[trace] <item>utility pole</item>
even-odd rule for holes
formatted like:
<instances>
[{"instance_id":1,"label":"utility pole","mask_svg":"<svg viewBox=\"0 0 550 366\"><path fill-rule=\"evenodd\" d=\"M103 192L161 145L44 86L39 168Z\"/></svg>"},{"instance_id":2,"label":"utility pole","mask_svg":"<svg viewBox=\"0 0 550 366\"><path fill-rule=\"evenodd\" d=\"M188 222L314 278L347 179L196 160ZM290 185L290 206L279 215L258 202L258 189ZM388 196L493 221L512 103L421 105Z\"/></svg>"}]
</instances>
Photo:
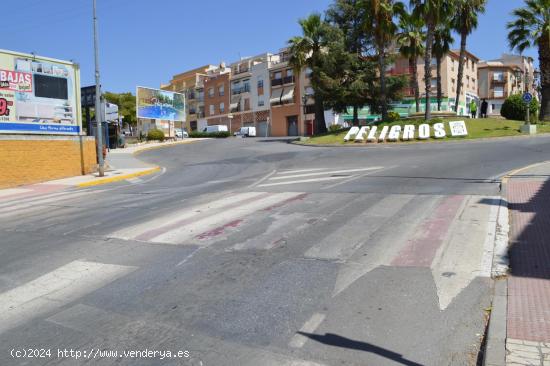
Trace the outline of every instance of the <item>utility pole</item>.
<instances>
[{"instance_id":1,"label":"utility pole","mask_svg":"<svg viewBox=\"0 0 550 366\"><path fill-rule=\"evenodd\" d=\"M95 107L96 131L97 152L98 162L98 166L99 176L102 177L104 176L104 167L102 135L102 123L101 94L99 64L98 32L97 25L96 0L93 0L93 16L94 38L95 69L95 80L96 86Z\"/></svg>"}]
</instances>

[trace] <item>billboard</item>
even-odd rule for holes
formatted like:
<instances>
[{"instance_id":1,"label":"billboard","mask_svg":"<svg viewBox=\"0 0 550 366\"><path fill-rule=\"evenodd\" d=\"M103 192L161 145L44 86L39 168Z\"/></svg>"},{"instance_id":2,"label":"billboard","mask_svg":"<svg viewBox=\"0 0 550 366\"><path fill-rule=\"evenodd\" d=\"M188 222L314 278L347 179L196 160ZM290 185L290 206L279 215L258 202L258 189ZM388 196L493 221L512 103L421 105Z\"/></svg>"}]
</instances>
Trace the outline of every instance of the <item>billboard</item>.
<instances>
[{"instance_id":1,"label":"billboard","mask_svg":"<svg viewBox=\"0 0 550 366\"><path fill-rule=\"evenodd\" d=\"M77 65L69 62L7 51L0 49L0 133L62 134L79 134L81 130L79 70Z\"/></svg>"},{"instance_id":2,"label":"billboard","mask_svg":"<svg viewBox=\"0 0 550 366\"><path fill-rule=\"evenodd\" d=\"M185 112L185 98L184 94L161 90L141 87L137 87L137 117L147 119L157 119L175 121L185 121L186 117Z\"/></svg>"}]
</instances>

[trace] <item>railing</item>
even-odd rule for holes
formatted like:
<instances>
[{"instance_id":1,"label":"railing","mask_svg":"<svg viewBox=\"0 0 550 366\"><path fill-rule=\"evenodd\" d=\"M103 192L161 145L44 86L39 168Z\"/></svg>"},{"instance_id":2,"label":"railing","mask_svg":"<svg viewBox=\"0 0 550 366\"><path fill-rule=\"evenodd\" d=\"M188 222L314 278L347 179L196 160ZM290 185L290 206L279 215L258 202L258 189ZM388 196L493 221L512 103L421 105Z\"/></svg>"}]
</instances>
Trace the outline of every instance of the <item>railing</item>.
<instances>
[{"instance_id":1,"label":"railing","mask_svg":"<svg viewBox=\"0 0 550 366\"><path fill-rule=\"evenodd\" d=\"M506 98L508 97L508 93L507 92L499 93L495 93L494 91L490 93L490 98L496 99L501 98Z\"/></svg>"},{"instance_id":2,"label":"railing","mask_svg":"<svg viewBox=\"0 0 550 366\"><path fill-rule=\"evenodd\" d=\"M271 80L271 84L272 86L276 86L283 85L283 81L284 79L282 78L278 78L280 79L273 79Z\"/></svg>"},{"instance_id":3,"label":"railing","mask_svg":"<svg viewBox=\"0 0 550 366\"><path fill-rule=\"evenodd\" d=\"M315 112L315 105L306 105L305 110L305 114L314 114Z\"/></svg>"},{"instance_id":4,"label":"railing","mask_svg":"<svg viewBox=\"0 0 550 366\"><path fill-rule=\"evenodd\" d=\"M233 88L232 91L232 95L236 95L244 93L250 92L250 85L243 85L245 86L237 87Z\"/></svg>"},{"instance_id":5,"label":"railing","mask_svg":"<svg viewBox=\"0 0 550 366\"><path fill-rule=\"evenodd\" d=\"M294 76L288 76L283 78L283 84L289 84L294 83Z\"/></svg>"}]
</instances>

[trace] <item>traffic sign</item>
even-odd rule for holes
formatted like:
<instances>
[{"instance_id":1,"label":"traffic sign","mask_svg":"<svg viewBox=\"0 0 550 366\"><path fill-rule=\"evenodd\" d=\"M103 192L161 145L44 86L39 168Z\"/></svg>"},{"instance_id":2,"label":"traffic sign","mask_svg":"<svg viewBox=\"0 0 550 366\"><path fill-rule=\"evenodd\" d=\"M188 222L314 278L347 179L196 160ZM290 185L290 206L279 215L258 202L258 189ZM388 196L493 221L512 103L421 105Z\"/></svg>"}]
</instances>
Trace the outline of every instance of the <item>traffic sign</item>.
<instances>
[{"instance_id":1,"label":"traffic sign","mask_svg":"<svg viewBox=\"0 0 550 366\"><path fill-rule=\"evenodd\" d=\"M533 98L532 94L528 92L525 92L523 95L523 101L527 104L531 103L531 102Z\"/></svg>"}]
</instances>

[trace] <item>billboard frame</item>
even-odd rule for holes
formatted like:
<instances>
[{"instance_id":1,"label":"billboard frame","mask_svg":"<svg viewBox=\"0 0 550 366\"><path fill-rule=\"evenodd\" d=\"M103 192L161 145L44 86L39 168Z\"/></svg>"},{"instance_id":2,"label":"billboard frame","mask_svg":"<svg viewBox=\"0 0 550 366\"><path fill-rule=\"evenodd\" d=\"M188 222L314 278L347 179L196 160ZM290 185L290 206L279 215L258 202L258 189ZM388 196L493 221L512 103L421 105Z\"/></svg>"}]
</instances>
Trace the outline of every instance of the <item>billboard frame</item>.
<instances>
[{"instance_id":1,"label":"billboard frame","mask_svg":"<svg viewBox=\"0 0 550 366\"><path fill-rule=\"evenodd\" d=\"M185 93L181 93L162 89L158 88L154 88L141 86L137 85L136 88L136 120L143 119L169 121L173 123L178 122L184 123L187 122L187 101ZM139 96L138 89L140 88L149 90L165 92L173 94L178 94L183 96L184 107L183 110L183 120L176 120L157 118L143 117L139 115Z\"/></svg>"}]
</instances>

